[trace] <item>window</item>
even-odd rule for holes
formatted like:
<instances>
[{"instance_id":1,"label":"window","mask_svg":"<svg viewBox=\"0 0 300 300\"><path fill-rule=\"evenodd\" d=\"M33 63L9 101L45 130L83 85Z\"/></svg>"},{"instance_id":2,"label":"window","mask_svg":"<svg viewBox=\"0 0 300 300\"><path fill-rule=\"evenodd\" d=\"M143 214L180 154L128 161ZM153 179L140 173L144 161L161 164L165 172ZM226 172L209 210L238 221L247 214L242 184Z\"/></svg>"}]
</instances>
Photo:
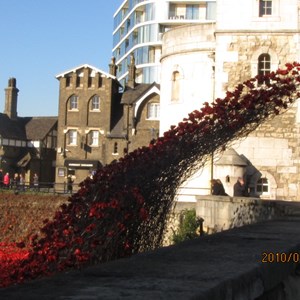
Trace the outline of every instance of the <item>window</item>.
<instances>
[{"instance_id":1,"label":"window","mask_svg":"<svg viewBox=\"0 0 300 300\"><path fill-rule=\"evenodd\" d=\"M147 119L151 119L155 120L159 119L160 113L160 104L158 103L149 103L147 106Z\"/></svg>"},{"instance_id":2,"label":"window","mask_svg":"<svg viewBox=\"0 0 300 300\"><path fill-rule=\"evenodd\" d=\"M72 110L77 110L78 108L78 97L74 95L72 95L69 100L69 109Z\"/></svg>"},{"instance_id":3,"label":"window","mask_svg":"<svg viewBox=\"0 0 300 300\"><path fill-rule=\"evenodd\" d=\"M92 146L99 146L99 131L95 130L91 130L93 131L90 131L89 136L89 145Z\"/></svg>"},{"instance_id":4,"label":"window","mask_svg":"<svg viewBox=\"0 0 300 300\"><path fill-rule=\"evenodd\" d=\"M199 6L197 5L187 5L186 8L186 18L189 19L193 20L198 19L199 19Z\"/></svg>"},{"instance_id":5,"label":"window","mask_svg":"<svg viewBox=\"0 0 300 300\"><path fill-rule=\"evenodd\" d=\"M207 2L206 13L206 19L209 20L215 20L216 18L216 2Z\"/></svg>"},{"instance_id":6,"label":"window","mask_svg":"<svg viewBox=\"0 0 300 300\"><path fill-rule=\"evenodd\" d=\"M103 83L102 77L100 75L98 78L98 88L101 88Z\"/></svg>"},{"instance_id":7,"label":"window","mask_svg":"<svg viewBox=\"0 0 300 300\"><path fill-rule=\"evenodd\" d=\"M171 19L175 18L176 12L176 8L175 4L170 3L169 10L169 18Z\"/></svg>"},{"instance_id":8,"label":"window","mask_svg":"<svg viewBox=\"0 0 300 300\"><path fill-rule=\"evenodd\" d=\"M256 188L257 193L268 193L269 191L269 183L267 178L265 177L263 178L262 178L257 181Z\"/></svg>"},{"instance_id":9,"label":"window","mask_svg":"<svg viewBox=\"0 0 300 300\"><path fill-rule=\"evenodd\" d=\"M172 75L172 90L171 101L179 101L180 95L180 73L178 71L174 71Z\"/></svg>"},{"instance_id":10,"label":"window","mask_svg":"<svg viewBox=\"0 0 300 300\"><path fill-rule=\"evenodd\" d=\"M133 41L133 45L136 45L138 42L138 32L136 29L133 33L133 37L132 35Z\"/></svg>"},{"instance_id":11,"label":"window","mask_svg":"<svg viewBox=\"0 0 300 300\"><path fill-rule=\"evenodd\" d=\"M272 15L272 0L260 0L259 3L259 16L261 17L265 15Z\"/></svg>"},{"instance_id":12,"label":"window","mask_svg":"<svg viewBox=\"0 0 300 300\"><path fill-rule=\"evenodd\" d=\"M114 144L113 154L118 154L118 144L116 141Z\"/></svg>"},{"instance_id":13,"label":"window","mask_svg":"<svg viewBox=\"0 0 300 300\"><path fill-rule=\"evenodd\" d=\"M122 71L123 67L122 69L122 64L118 64L118 72L122 73L123 69Z\"/></svg>"},{"instance_id":14,"label":"window","mask_svg":"<svg viewBox=\"0 0 300 300\"><path fill-rule=\"evenodd\" d=\"M92 97L91 102L91 110L100 110L100 100L99 96L96 95Z\"/></svg>"},{"instance_id":15,"label":"window","mask_svg":"<svg viewBox=\"0 0 300 300\"><path fill-rule=\"evenodd\" d=\"M79 76L77 76L76 81L76 87L82 87L82 78Z\"/></svg>"},{"instance_id":16,"label":"window","mask_svg":"<svg viewBox=\"0 0 300 300\"><path fill-rule=\"evenodd\" d=\"M77 131L75 130L69 130L68 135L68 145L77 145Z\"/></svg>"},{"instance_id":17,"label":"window","mask_svg":"<svg viewBox=\"0 0 300 300\"><path fill-rule=\"evenodd\" d=\"M68 168L67 172L68 176L71 175L71 176L75 176L75 169Z\"/></svg>"},{"instance_id":18,"label":"window","mask_svg":"<svg viewBox=\"0 0 300 300\"><path fill-rule=\"evenodd\" d=\"M126 28L127 26L127 32L129 28L130 27L130 23L131 23L130 19L127 19Z\"/></svg>"},{"instance_id":19,"label":"window","mask_svg":"<svg viewBox=\"0 0 300 300\"><path fill-rule=\"evenodd\" d=\"M66 79L66 87L70 87L71 85L71 81L72 77L71 76L67 76Z\"/></svg>"},{"instance_id":20,"label":"window","mask_svg":"<svg viewBox=\"0 0 300 300\"><path fill-rule=\"evenodd\" d=\"M93 85L93 77L90 75L89 74L88 81L88 88L91 88Z\"/></svg>"},{"instance_id":21,"label":"window","mask_svg":"<svg viewBox=\"0 0 300 300\"><path fill-rule=\"evenodd\" d=\"M65 168L58 168L58 176L60 177L64 177L65 175Z\"/></svg>"},{"instance_id":22,"label":"window","mask_svg":"<svg viewBox=\"0 0 300 300\"><path fill-rule=\"evenodd\" d=\"M258 75L266 75L270 73L271 71L271 58L269 54L265 53L262 53L258 58ZM260 85L266 82L262 79L259 79L258 82Z\"/></svg>"},{"instance_id":23,"label":"window","mask_svg":"<svg viewBox=\"0 0 300 300\"><path fill-rule=\"evenodd\" d=\"M125 32L124 27L121 27L120 30L120 36L122 37L123 36Z\"/></svg>"}]
</instances>

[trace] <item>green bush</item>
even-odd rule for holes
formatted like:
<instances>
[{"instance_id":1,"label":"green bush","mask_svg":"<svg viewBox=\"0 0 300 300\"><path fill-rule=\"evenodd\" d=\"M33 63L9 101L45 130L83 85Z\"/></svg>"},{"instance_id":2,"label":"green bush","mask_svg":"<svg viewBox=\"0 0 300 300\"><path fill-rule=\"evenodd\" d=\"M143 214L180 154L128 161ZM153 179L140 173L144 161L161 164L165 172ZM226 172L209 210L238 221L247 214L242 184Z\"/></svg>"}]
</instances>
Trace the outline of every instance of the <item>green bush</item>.
<instances>
[{"instance_id":1,"label":"green bush","mask_svg":"<svg viewBox=\"0 0 300 300\"><path fill-rule=\"evenodd\" d=\"M180 243L181 242L185 240L192 239L198 236L199 236L198 231L200 225L199 220L196 216L196 212L194 208L190 210L185 210L181 212L180 217L180 221L179 226L176 232L173 232L172 240L174 244Z\"/></svg>"}]
</instances>

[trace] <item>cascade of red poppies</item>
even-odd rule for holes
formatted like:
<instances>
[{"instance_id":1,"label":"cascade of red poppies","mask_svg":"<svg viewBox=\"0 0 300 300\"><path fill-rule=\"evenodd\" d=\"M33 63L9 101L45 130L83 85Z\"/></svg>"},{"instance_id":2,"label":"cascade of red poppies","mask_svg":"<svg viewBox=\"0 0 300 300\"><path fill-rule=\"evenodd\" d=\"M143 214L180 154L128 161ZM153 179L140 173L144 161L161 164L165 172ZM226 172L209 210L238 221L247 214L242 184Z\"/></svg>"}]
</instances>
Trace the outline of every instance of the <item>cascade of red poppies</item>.
<instances>
[{"instance_id":1,"label":"cascade of red poppies","mask_svg":"<svg viewBox=\"0 0 300 300\"><path fill-rule=\"evenodd\" d=\"M298 91L300 79L300 64L292 63L268 75L254 78L240 84L231 92L227 92L226 97L222 99L217 99L211 104L205 103L201 109L190 113L188 117L165 133L162 137L152 141L148 147L139 148L119 160L98 170L93 179L87 179L82 183L79 191L70 198L70 204L62 206L51 221L45 221L41 236L32 236L29 256L10 274L6 274L6 282L20 282L24 280L83 265L101 262L128 256L139 252L157 248L161 244L168 214L171 210L178 187L195 171L206 163L211 154L235 140L246 136L264 121L278 114L292 105L300 95ZM257 84L264 81L263 85Z\"/></svg>"}]
</instances>

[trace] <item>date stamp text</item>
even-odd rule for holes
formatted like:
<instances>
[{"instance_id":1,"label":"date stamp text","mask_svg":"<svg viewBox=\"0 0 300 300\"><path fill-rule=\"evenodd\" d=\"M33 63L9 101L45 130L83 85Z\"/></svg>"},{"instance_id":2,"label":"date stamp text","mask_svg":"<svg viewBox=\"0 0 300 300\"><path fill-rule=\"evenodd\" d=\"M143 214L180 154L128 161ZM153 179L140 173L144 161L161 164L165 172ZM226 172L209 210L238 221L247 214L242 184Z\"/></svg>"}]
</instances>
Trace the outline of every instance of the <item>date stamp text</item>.
<instances>
[{"instance_id":1,"label":"date stamp text","mask_svg":"<svg viewBox=\"0 0 300 300\"><path fill-rule=\"evenodd\" d=\"M292 252L288 253L284 252L263 252L261 255L261 262L264 263L299 263L300 259L300 252Z\"/></svg>"}]
</instances>

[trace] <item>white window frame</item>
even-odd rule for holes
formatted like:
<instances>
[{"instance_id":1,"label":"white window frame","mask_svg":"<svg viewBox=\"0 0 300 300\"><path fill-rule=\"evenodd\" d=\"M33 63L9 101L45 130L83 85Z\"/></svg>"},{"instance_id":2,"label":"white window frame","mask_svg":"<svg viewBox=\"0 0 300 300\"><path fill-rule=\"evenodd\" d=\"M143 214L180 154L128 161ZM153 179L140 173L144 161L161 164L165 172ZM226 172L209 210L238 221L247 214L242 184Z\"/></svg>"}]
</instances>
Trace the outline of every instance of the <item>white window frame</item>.
<instances>
[{"instance_id":1,"label":"white window frame","mask_svg":"<svg viewBox=\"0 0 300 300\"><path fill-rule=\"evenodd\" d=\"M90 146L94 146L95 147L99 146L99 131L97 130L94 130L90 131Z\"/></svg>"},{"instance_id":2,"label":"white window frame","mask_svg":"<svg viewBox=\"0 0 300 300\"><path fill-rule=\"evenodd\" d=\"M258 69L257 75L261 75L263 76L271 73L272 67L272 58L270 54L268 53L263 53L259 55L257 63L258 64L257 71ZM258 82L259 85L261 85L265 83L266 82Z\"/></svg>"},{"instance_id":3,"label":"white window frame","mask_svg":"<svg viewBox=\"0 0 300 300\"><path fill-rule=\"evenodd\" d=\"M78 133L77 135L77 131L78 130L72 129L68 131L68 145L73 146L77 146L77 139Z\"/></svg>"},{"instance_id":4,"label":"white window frame","mask_svg":"<svg viewBox=\"0 0 300 300\"><path fill-rule=\"evenodd\" d=\"M284 1L282 0L272 0L272 9L271 14L265 15L267 14L261 14L260 11L260 0L252 0L254 12L253 21L258 22L279 22L281 21L280 12L280 1Z\"/></svg>"},{"instance_id":5,"label":"white window frame","mask_svg":"<svg viewBox=\"0 0 300 300\"><path fill-rule=\"evenodd\" d=\"M270 193L270 182L268 178L264 177L262 178L261 178L257 181L256 186L256 193L260 195L269 195ZM264 192L264 187L267 187L267 190L265 191ZM265 180L265 182L262 181Z\"/></svg>"},{"instance_id":6,"label":"white window frame","mask_svg":"<svg viewBox=\"0 0 300 300\"><path fill-rule=\"evenodd\" d=\"M78 110L78 96L74 95L72 95L69 99L69 110Z\"/></svg>"},{"instance_id":7,"label":"white window frame","mask_svg":"<svg viewBox=\"0 0 300 300\"><path fill-rule=\"evenodd\" d=\"M272 16L274 13L274 1L270 0L259 0L259 17L268 16ZM268 10L270 10L270 13L268 13Z\"/></svg>"},{"instance_id":8,"label":"white window frame","mask_svg":"<svg viewBox=\"0 0 300 300\"><path fill-rule=\"evenodd\" d=\"M100 97L98 95L94 95L91 100L91 110L94 111L100 111Z\"/></svg>"},{"instance_id":9,"label":"white window frame","mask_svg":"<svg viewBox=\"0 0 300 300\"><path fill-rule=\"evenodd\" d=\"M150 120L159 120L160 116L160 103L156 103L156 102L154 103L148 103L147 106L147 119Z\"/></svg>"}]
</instances>

